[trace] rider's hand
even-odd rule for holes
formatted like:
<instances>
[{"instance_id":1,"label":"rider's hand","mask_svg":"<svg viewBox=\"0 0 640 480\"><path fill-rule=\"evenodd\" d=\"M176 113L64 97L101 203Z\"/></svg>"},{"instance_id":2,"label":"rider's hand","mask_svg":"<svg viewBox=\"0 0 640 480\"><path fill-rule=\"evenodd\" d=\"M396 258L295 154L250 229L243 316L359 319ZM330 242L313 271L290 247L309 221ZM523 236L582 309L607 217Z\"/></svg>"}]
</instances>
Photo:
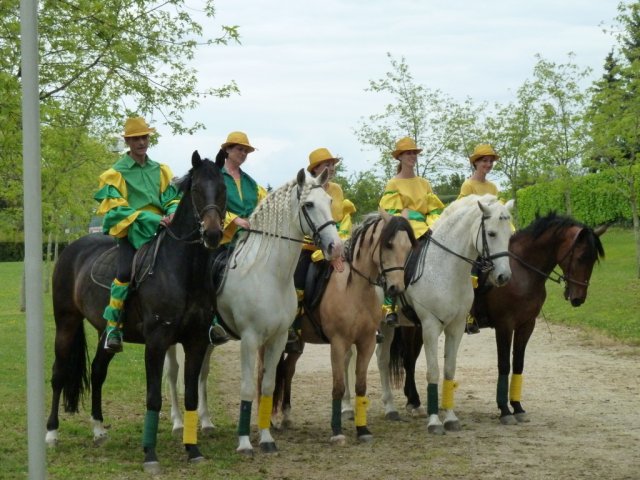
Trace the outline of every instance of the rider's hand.
<instances>
[{"instance_id":1,"label":"rider's hand","mask_svg":"<svg viewBox=\"0 0 640 480\"><path fill-rule=\"evenodd\" d=\"M174 213L172 213L164 217L160 220L160 225L164 227L167 227L172 222L174 215Z\"/></svg>"},{"instance_id":2,"label":"rider's hand","mask_svg":"<svg viewBox=\"0 0 640 480\"><path fill-rule=\"evenodd\" d=\"M236 217L233 221L237 226L237 227L245 229L250 229L250 223L245 219L240 217Z\"/></svg>"},{"instance_id":3,"label":"rider's hand","mask_svg":"<svg viewBox=\"0 0 640 480\"><path fill-rule=\"evenodd\" d=\"M344 264L342 256L337 257L331 261L331 264L335 270L339 272L343 272L344 270Z\"/></svg>"}]
</instances>

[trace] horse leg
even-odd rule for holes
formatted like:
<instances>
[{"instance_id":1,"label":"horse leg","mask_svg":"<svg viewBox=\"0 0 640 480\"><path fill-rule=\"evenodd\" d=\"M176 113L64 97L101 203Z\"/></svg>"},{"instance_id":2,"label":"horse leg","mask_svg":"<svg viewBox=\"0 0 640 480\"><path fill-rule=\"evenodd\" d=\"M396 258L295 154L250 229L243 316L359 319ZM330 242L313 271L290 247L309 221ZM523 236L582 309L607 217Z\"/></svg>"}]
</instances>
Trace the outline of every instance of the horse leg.
<instances>
[{"instance_id":1,"label":"horse leg","mask_svg":"<svg viewBox=\"0 0 640 480\"><path fill-rule=\"evenodd\" d=\"M258 411L258 426L260 433L260 445L262 453L274 453L278 451L274 440L270 432L271 416L273 408L273 394L275 387L276 368L283 352L287 341L287 332L283 332L285 333L266 345L264 349L264 371L261 389L260 401Z\"/></svg>"},{"instance_id":2,"label":"horse leg","mask_svg":"<svg viewBox=\"0 0 640 480\"><path fill-rule=\"evenodd\" d=\"M201 430L204 436L212 436L216 426L212 422L210 413L208 409L208 404L207 383L210 370L210 361L214 348L213 346L209 345L206 350L199 374L198 383L198 416L200 420Z\"/></svg>"},{"instance_id":3,"label":"horse leg","mask_svg":"<svg viewBox=\"0 0 640 480\"><path fill-rule=\"evenodd\" d=\"M422 405L415 381L415 366L422 349L422 337L416 327L402 328L401 331L403 346L403 366L405 371L404 394L407 399L406 410L411 416L418 417L427 417L426 409ZM407 334L410 330L413 334Z\"/></svg>"},{"instance_id":4,"label":"horse leg","mask_svg":"<svg viewBox=\"0 0 640 480\"><path fill-rule=\"evenodd\" d=\"M513 366L509 392L509 396L510 404L513 409L515 419L519 423L525 423L530 421L526 413L521 404L522 376L524 365L524 359L526 347L535 327L535 318L517 328L514 333L513 344Z\"/></svg>"},{"instance_id":5,"label":"horse leg","mask_svg":"<svg viewBox=\"0 0 640 480\"><path fill-rule=\"evenodd\" d=\"M381 329L384 339L382 343L377 345L376 352L377 363L381 381L382 397L382 401L386 420L400 421L400 416L393 402L393 394L391 386L390 373L390 348L394 337L395 329L385 325L381 325Z\"/></svg>"},{"instance_id":6,"label":"horse leg","mask_svg":"<svg viewBox=\"0 0 640 480\"><path fill-rule=\"evenodd\" d=\"M250 440L250 425L252 404L255 393L254 376L255 365L258 348L258 344L254 335L245 334L241 336L240 344L241 366L240 410L238 425L238 445L236 452L249 456L253 456L254 450Z\"/></svg>"},{"instance_id":7,"label":"horse leg","mask_svg":"<svg viewBox=\"0 0 640 480\"><path fill-rule=\"evenodd\" d=\"M342 400L341 413L343 421L350 421L354 420L354 411L351 402L351 395L352 387L351 389L352 380L355 380L355 356L354 354L355 346L353 346L346 352L344 377L345 379L345 392Z\"/></svg>"},{"instance_id":8,"label":"horse leg","mask_svg":"<svg viewBox=\"0 0 640 480\"><path fill-rule=\"evenodd\" d=\"M281 426L285 428L291 427L293 423L291 416L292 381L295 374L297 362L303 353L300 352L286 354L286 355L283 365L283 373L284 377L281 385L282 391L282 398L281 409L283 417ZM274 398L278 397L277 396L274 391ZM276 389L278 388L276 379Z\"/></svg>"},{"instance_id":9,"label":"horse leg","mask_svg":"<svg viewBox=\"0 0 640 480\"><path fill-rule=\"evenodd\" d=\"M438 386L439 380L438 351L438 338L442 330L440 321L429 314L430 316L422 321L422 327L423 341L426 358L427 370L427 410L428 420L427 429L428 433L441 435L445 433L443 425L438 416L439 410Z\"/></svg>"},{"instance_id":10,"label":"horse leg","mask_svg":"<svg viewBox=\"0 0 640 480\"><path fill-rule=\"evenodd\" d=\"M510 409L508 403L509 375L511 368L510 359L513 330L507 327L496 325L495 336L497 349L498 363L498 378L496 396L497 405L500 411L500 422L504 425L515 425L517 422Z\"/></svg>"},{"instance_id":11,"label":"horse leg","mask_svg":"<svg viewBox=\"0 0 640 480\"><path fill-rule=\"evenodd\" d=\"M187 452L189 463L198 463L204 460L204 458L198 449L197 432L199 397L199 378L204 359L209 348L208 342L201 341L203 337L198 335L191 341L184 344L185 354L185 371L184 375L185 387L185 422L183 434L183 443Z\"/></svg>"},{"instance_id":12,"label":"horse leg","mask_svg":"<svg viewBox=\"0 0 640 480\"><path fill-rule=\"evenodd\" d=\"M55 359L52 370L52 401L50 414L47 423L47 431L45 439L48 446L53 447L58 443L59 411L60 398L64 391L64 406L66 411L77 412L79 401L88 386L88 379L86 351L86 341L83 324L83 317L79 315L64 315L56 313Z\"/></svg>"},{"instance_id":13,"label":"horse leg","mask_svg":"<svg viewBox=\"0 0 640 480\"><path fill-rule=\"evenodd\" d=\"M330 352L333 384L332 387L332 410L331 423L332 435L330 439L331 444L344 445L346 440L342 430L342 420L341 405L343 396L345 391L344 372L346 357L346 347L341 343L339 339L333 338L330 348Z\"/></svg>"},{"instance_id":14,"label":"horse leg","mask_svg":"<svg viewBox=\"0 0 640 480\"><path fill-rule=\"evenodd\" d=\"M167 378L169 389L169 397L171 408L172 434L178 436L182 436L184 426L182 414L179 405L178 388L177 384L179 369L179 363L177 357L177 345L172 345L169 348L165 356L165 369L167 373Z\"/></svg>"},{"instance_id":15,"label":"horse leg","mask_svg":"<svg viewBox=\"0 0 640 480\"><path fill-rule=\"evenodd\" d=\"M168 349L168 347L158 335L148 335L146 339L145 350L146 392L146 411L145 415L142 441L144 454L144 459L143 468L146 473L156 474L160 473L160 468L156 450L159 415L162 404L162 397L161 392L163 360ZM189 419L185 418L187 424Z\"/></svg>"},{"instance_id":16,"label":"horse leg","mask_svg":"<svg viewBox=\"0 0 640 480\"><path fill-rule=\"evenodd\" d=\"M445 417L444 422L444 429L450 431L459 431L461 428L460 423L454 411L455 402L454 399L454 392L458 385L454 382L457 362L457 356L461 340L464 333L466 317L465 315L465 321L450 323L445 329L444 362L444 377L443 382L442 405Z\"/></svg>"},{"instance_id":17,"label":"horse leg","mask_svg":"<svg viewBox=\"0 0 640 480\"><path fill-rule=\"evenodd\" d=\"M92 401L91 418L93 429L93 439L95 445L101 445L108 440L108 433L103 424L104 420L102 410L102 387L105 381L107 374L109 365L115 354L107 351L104 347L104 331L99 339L96 351L91 368L91 395Z\"/></svg>"},{"instance_id":18,"label":"horse leg","mask_svg":"<svg viewBox=\"0 0 640 480\"><path fill-rule=\"evenodd\" d=\"M370 337L364 339L357 344L356 374L355 389L355 423L359 442L370 442L374 439L367 426L367 410L369 406L369 400L366 396L367 388L367 374L368 366L376 346L375 340L375 336L371 335Z\"/></svg>"}]
</instances>

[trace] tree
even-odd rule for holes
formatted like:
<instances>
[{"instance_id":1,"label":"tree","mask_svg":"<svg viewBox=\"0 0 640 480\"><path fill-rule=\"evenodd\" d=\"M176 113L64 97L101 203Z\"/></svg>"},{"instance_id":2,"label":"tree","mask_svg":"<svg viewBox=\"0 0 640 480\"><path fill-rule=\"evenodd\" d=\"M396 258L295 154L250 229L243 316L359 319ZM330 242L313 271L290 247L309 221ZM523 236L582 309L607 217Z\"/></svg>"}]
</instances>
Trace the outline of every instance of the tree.
<instances>
[{"instance_id":1,"label":"tree","mask_svg":"<svg viewBox=\"0 0 640 480\"><path fill-rule=\"evenodd\" d=\"M588 115L591 136L589 161L588 166L595 170L607 169L613 172L618 180L611 185L623 194L629 203L631 209L636 248L637 277L640 278L640 213L638 208L640 177L637 166L640 161L640 4L636 2L626 5L620 3L617 21L618 56L613 52L608 55L605 61L605 74L595 85L593 91L593 99Z\"/></svg>"},{"instance_id":2,"label":"tree","mask_svg":"<svg viewBox=\"0 0 640 480\"><path fill-rule=\"evenodd\" d=\"M392 68L382 79L370 81L366 91L392 96L392 101L386 105L383 112L361 120L360 125L354 131L359 141L363 144L374 148L379 154L378 164L385 179L395 175L395 163L390 155L398 138L406 136L412 137L423 150L416 166L417 175L428 176L436 172L444 173L459 169L461 164L455 155L464 150L465 143L474 135L469 133L471 126L476 124L477 110L469 98L460 106L440 90L433 90L415 83L404 58L397 60L387 53Z\"/></svg>"},{"instance_id":3,"label":"tree","mask_svg":"<svg viewBox=\"0 0 640 480\"><path fill-rule=\"evenodd\" d=\"M203 38L203 28L193 17L193 11L184 0L168 0L164 2L145 0L84 0L80 2L65 0L43 0L39 12L40 64L40 98L43 134L43 191L57 196L57 200L64 201L59 176L70 174L69 166L74 165L73 176L93 175L96 169L104 169L112 160L106 149L111 132L120 131L125 116L133 114L158 115L176 133L191 132L204 126L198 123L186 126L183 116L186 111L194 107L199 99L209 95L224 97L238 90L233 82L211 89L201 91L198 86L196 70L188 65L198 47L213 45L223 45L239 39L236 26L223 26L219 38ZM20 212L22 183L19 103L20 91L19 0L5 0L0 5L0 88L1 98L0 123L0 166L4 186L0 202ZM64 200L71 206L80 197L88 197L92 192L74 189ZM203 20L208 22L215 14L213 0L204 0ZM96 150L95 141L105 145L100 152ZM61 135L69 136L70 142L60 140Z\"/></svg>"}]
</instances>

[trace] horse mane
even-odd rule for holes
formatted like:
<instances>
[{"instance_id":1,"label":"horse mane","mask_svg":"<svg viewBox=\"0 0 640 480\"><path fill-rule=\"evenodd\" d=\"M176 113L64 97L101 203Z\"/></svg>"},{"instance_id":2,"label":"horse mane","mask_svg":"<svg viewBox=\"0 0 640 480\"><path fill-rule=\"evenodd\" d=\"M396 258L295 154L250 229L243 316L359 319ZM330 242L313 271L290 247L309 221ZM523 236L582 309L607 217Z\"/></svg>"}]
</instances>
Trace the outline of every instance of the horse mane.
<instances>
[{"instance_id":1,"label":"horse mane","mask_svg":"<svg viewBox=\"0 0 640 480\"><path fill-rule=\"evenodd\" d=\"M259 229L272 233L276 230L280 230L283 225L288 225L290 219L285 219L285 214L289 213L289 205L292 192L297 185L296 179L293 179L269 194L256 208L249 218L252 228ZM310 182L305 182L305 186L299 195L301 199L306 197L311 187Z\"/></svg>"},{"instance_id":2,"label":"horse mane","mask_svg":"<svg viewBox=\"0 0 640 480\"><path fill-rule=\"evenodd\" d=\"M597 259L604 258L604 249L600 238L594 233L593 229L569 216L559 214L555 211L552 211L543 217L538 212L534 221L524 228L516 232L513 236L513 240L526 235L536 239L546 232L551 230L555 238L568 228L575 227L581 228L588 233L586 236L590 251L595 255Z\"/></svg>"},{"instance_id":3,"label":"horse mane","mask_svg":"<svg viewBox=\"0 0 640 480\"><path fill-rule=\"evenodd\" d=\"M354 226L351 236L344 244L345 249L344 254L346 260L350 263L355 259L358 259L360 255L360 251L366 238L367 232L373 228L372 234L369 238L368 246L371 246L373 242L373 237L376 232L378 224L382 217L378 212L374 212L365 215L362 219L362 221Z\"/></svg>"},{"instance_id":4,"label":"horse mane","mask_svg":"<svg viewBox=\"0 0 640 480\"><path fill-rule=\"evenodd\" d=\"M178 190L183 194L190 190L194 168L192 167L186 174L172 181ZM213 176L214 172L217 167L214 162L207 158L204 158L202 162L198 168L203 170L204 172L211 171L211 175Z\"/></svg>"},{"instance_id":5,"label":"horse mane","mask_svg":"<svg viewBox=\"0 0 640 480\"><path fill-rule=\"evenodd\" d=\"M488 194L480 195L473 194L459 198L446 206L431 228L435 231L439 225L455 214L467 209L472 206L477 206L477 202L479 201L486 205L492 205L500 200L494 195Z\"/></svg>"}]
</instances>

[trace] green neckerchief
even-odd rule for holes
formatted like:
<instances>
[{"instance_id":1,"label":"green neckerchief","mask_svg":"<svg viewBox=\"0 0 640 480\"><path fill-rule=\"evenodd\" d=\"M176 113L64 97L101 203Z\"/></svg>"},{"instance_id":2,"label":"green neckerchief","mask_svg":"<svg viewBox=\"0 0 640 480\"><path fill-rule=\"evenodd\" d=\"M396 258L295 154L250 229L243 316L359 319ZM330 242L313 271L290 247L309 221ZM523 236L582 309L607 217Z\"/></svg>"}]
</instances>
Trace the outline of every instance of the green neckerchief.
<instances>
[{"instance_id":1,"label":"green neckerchief","mask_svg":"<svg viewBox=\"0 0 640 480\"><path fill-rule=\"evenodd\" d=\"M224 175L224 179L227 191L227 210L232 213L242 218L248 218L257 206L258 200L258 187L256 182L248 175L241 170L240 185L242 196L239 194L236 182L224 167L222 171Z\"/></svg>"}]
</instances>

